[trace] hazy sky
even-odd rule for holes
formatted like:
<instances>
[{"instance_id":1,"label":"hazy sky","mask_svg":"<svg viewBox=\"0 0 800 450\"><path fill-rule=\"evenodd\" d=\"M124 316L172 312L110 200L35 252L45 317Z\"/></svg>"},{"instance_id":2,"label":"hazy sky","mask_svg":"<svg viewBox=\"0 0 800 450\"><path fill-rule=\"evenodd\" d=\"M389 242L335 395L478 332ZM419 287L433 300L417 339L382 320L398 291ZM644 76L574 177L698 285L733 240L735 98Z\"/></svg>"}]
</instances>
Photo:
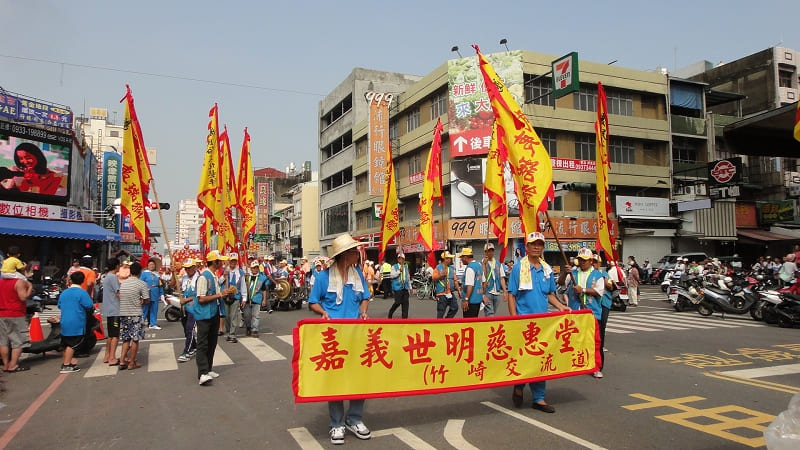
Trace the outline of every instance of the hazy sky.
<instances>
[{"instance_id":1,"label":"hazy sky","mask_svg":"<svg viewBox=\"0 0 800 450\"><path fill-rule=\"evenodd\" d=\"M173 204L196 195L207 131L208 111L216 101L220 108L220 127L227 123L236 165L245 125L251 136L253 166L282 168L308 160L317 168L318 102L356 67L423 75L455 56L449 49L458 44L464 57L475 55L469 45L476 42L486 54L502 50L498 40L506 38L510 49L524 49L558 56L577 50L581 59L599 62L616 61L617 66L646 70L667 67L670 71L701 60L727 62L778 44L800 51L800 5L797 0L727 1L626 1L516 2L463 0L458 2L406 0L402 2L360 1L321 2L219 1L108 1L0 0L0 84L4 89L70 106L77 116L92 106L105 108L121 122L123 107L118 103L130 83L147 146L160 150L154 174L160 199ZM171 239L174 231L174 208L167 219Z\"/></svg>"}]
</instances>

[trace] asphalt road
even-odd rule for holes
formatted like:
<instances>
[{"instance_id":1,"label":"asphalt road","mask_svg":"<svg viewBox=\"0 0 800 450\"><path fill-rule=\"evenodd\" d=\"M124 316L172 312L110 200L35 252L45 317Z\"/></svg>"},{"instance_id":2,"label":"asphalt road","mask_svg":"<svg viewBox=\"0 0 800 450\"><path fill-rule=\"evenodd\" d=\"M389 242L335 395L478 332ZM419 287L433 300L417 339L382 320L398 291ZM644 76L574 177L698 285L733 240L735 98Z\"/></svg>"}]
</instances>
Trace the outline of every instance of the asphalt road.
<instances>
[{"instance_id":1,"label":"asphalt road","mask_svg":"<svg viewBox=\"0 0 800 450\"><path fill-rule=\"evenodd\" d=\"M612 313L607 336L605 378L578 376L548 382L547 399L558 411L551 415L530 409L530 392L526 390L525 407L513 408L508 387L436 395L368 400L364 420L374 433L371 441L360 441L348 433L345 446L376 446L387 449L404 448L516 449L521 448L745 448L763 446L762 431L800 389L800 329L783 329L751 320L749 316L701 317L695 312L674 313L657 287L644 287L640 307ZM220 377L207 387L197 386L195 361L179 364L174 359L182 349L182 334L179 324L165 322L161 331L149 332L140 352L142 368L132 371L106 371L96 353L81 361L82 372L60 376L58 355L29 358L23 362L31 371L2 375L5 392L0 400L0 448L153 448L329 448L327 405L318 403L294 404L291 387L291 330L297 321L312 314L305 310L263 315L261 338L242 338L238 344L221 342L216 364ZM412 298L411 316L428 317L435 315L435 302ZM379 298L370 304L371 316L384 316L392 301ZM94 352L105 350L101 342Z\"/></svg>"}]
</instances>

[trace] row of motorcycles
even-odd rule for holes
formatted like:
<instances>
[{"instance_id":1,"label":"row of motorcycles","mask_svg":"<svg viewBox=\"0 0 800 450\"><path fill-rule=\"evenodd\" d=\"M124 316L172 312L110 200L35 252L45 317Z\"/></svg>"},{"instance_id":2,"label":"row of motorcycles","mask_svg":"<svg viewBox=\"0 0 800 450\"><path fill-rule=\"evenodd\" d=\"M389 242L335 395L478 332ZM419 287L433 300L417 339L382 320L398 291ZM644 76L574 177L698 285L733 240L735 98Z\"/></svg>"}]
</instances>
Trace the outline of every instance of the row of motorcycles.
<instances>
[{"instance_id":1,"label":"row of motorcycles","mask_svg":"<svg viewBox=\"0 0 800 450\"><path fill-rule=\"evenodd\" d=\"M701 316L710 316L715 313L726 314L750 314L753 319L785 327L790 327L800 324L800 278L789 286L780 288L776 280L770 275L762 273L749 273L737 272L730 275L708 274L697 275L674 273L665 278L666 288L668 298L675 310L680 312L695 308Z\"/></svg>"}]
</instances>

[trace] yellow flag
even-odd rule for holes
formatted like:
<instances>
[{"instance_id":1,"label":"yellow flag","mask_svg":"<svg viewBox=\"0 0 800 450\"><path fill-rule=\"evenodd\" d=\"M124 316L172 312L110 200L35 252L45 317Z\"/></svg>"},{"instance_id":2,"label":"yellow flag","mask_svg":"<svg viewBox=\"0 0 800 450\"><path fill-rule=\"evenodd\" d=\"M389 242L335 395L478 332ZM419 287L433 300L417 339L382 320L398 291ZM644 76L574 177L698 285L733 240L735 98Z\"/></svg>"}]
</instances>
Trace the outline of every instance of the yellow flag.
<instances>
[{"instance_id":1,"label":"yellow flag","mask_svg":"<svg viewBox=\"0 0 800 450\"><path fill-rule=\"evenodd\" d=\"M149 185L152 179L140 126L135 111L134 102L130 88L126 84L126 93L121 102L125 101L124 120L122 166L121 205L122 215L130 217L135 236L140 241L145 254L150 252L150 240L148 224L149 218L145 208L148 202Z\"/></svg>"},{"instance_id":2,"label":"yellow flag","mask_svg":"<svg viewBox=\"0 0 800 450\"><path fill-rule=\"evenodd\" d=\"M595 123L596 139L596 174L597 204L598 237L597 250L604 250L608 261L617 261L614 251L614 239L610 232L608 220L608 216L612 211L609 194L608 174L610 167L610 160L608 150L609 131L607 109L607 99L602 84L598 81L597 119Z\"/></svg>"},{"instance_id":3,"label":"yellow flag","mask_svg":"<svg viewBox=\"0 0 800 450\"><path fill-rule=\"evenodd\" d=\"M519 201L519 209L524 233L538 231L540 227L538 213L547 211L548 202L553 200L554 194L552 183L552 167L550 157L524 112L505 87L503 82L492 67L481 53L477 45L473 45L478 55L479 65L494 113L496 123L494 139L500 140L507 150L508 160L515 183L515 191Z\"/></svg>"},{"instance_id":4,"label":"yellow flag","mask_svg":"<svg viewBox=\"0 0 800 450\"><path fill-rule=\"evenodd\" d=\"M218 244L218 248L221 252L228 253L237 248L236 242L237 240L233 215L233 211L237 208L237 198L236 185L230 149L230 145L226 126L219 138L220 148L220 201L217 206L218 210L217 214L220 218L217 224L216 231L219 237Z\"/></svg>"},{"instance_id":5,"label":"yellow flag","mask_svg":"<svg viewBox=\"0 0 800 450\"><path fill-rule=\"evenodd\" d=\"M241 216L242 229L241 236L241 242L246 243L248 240L248 235L255 231L256 222L254 184L254 177L250 155L250 136L246 127L244 130L244 138L239 161L237 181L238 200L238 206Z\"/></svg>"},{"instance_id":6,"label":"yellow flag","mask_svg":"<svg viewBox=\"0 0 800 450\"><path fill-rule=\"evenodd\" d=\"M418 206L418 210L420 218L420 229L419 238L422 243L428 252L428 262L430 266L436 267L436 260L434 254L435 246L433 228L433 206L434 200L438 199L440 204L443 205L442 186L441 147L441 133L443 129L440 118L437 122L434 128L434 134L431 149L429 153L425 171L422 192Z\"/></svg>"},{"instance_id":7,"label":"yellow flag","mask_svg":"<svg viewBox=\"0 0 800 450\"><path fill-rule=\"evenodd\" d=\"M210 238L209 231L218 226L218 204L221 204L220 185L220 157L218 135L218 107L216 103L209 112L210 120L208 126L207 146L205 152L197 198L198 205L203 211L206 222L210 223L211 227L206 227L206 245Z\"/></svg>"},{"instance_id":8,"label":"yellow flag","mask_svg":"<svg viewBox=\"0 0 800 450\"><path fill-rule=\"evenodd\" d=\"M505 185L505 167L507 159L507 152L502 140L497 138L498 125L496 120L493 125L492 138L487 156L486 171L484 185L484 190L489 198L489 222L493 233L498 239L498 243L501 248L499 260L504 262L507 249L507 235L508 213Z\"/></svg>"},{"instance_id":9,"label":"yellow flag","mask_svg":"<svg viewBox=\"0 0 800 450\"><path fill-rule=\"evenodd\" d=\"M391 241L399 232L399 210L395 176L390 146L387 150L385 184L383 199L383 205L381 215L382 224L381 231L381 243L378 257L378 261L384 261L385 251Z\"/></svg>"},{"instance_id":10,"label":"yellow flag","mask_svg":"<svg viewBox=\"0 0 800 450\"><path fill-rule=\"evenodd\" d=\"M800 141L800 101L798 101L797 105L797 109L794 128L794 138L798 141Z\"/></svg>"}]
</instances>

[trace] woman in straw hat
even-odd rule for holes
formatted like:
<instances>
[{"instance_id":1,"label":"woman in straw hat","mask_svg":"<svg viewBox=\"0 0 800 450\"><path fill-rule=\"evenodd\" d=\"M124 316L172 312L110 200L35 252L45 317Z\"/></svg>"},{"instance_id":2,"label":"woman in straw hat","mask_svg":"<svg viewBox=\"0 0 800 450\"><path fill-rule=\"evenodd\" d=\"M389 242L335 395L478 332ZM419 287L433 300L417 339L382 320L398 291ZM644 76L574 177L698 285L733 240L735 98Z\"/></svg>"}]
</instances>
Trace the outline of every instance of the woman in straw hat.
<instances>
[{"instance_id":1,"label":"woman in straw hat","mask_svg":"<svg viewBox=\"0 0 800 450\"><path fill-rule=\"evenodd\" d=\"M327 268L316 274L314 285L308 300L310 309L325 319L368 319L367 311L369 304L370 292L362 271L358 264L359 260L358 246L363 245L346 232L334 239L331 250L332 264ZM369 429L362 423L362 418L365 400L350 400L349 408L345 418L344 401L329 401L330 429L330 439L332 444L344 444L345 427L352 432L360 439L370 439L371 435Z\"/></svg>"}]
</instances>

